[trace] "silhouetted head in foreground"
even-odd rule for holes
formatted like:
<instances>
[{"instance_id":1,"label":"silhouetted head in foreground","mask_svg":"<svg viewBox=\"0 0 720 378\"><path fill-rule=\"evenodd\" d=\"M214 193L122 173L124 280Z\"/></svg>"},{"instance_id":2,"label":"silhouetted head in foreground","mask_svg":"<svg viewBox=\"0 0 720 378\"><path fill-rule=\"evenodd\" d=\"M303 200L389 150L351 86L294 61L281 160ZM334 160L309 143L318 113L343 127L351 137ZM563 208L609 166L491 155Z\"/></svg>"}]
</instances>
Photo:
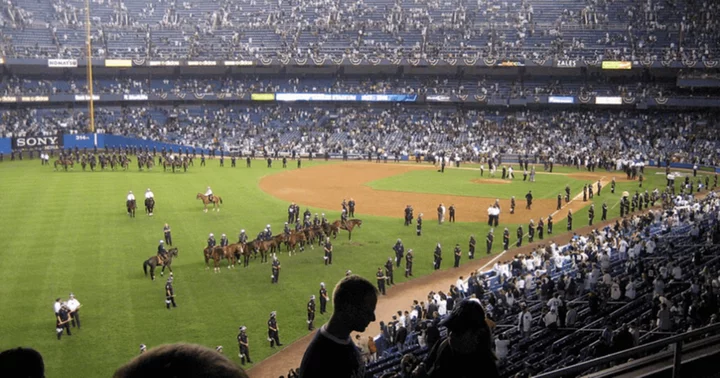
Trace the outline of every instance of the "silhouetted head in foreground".
<instances>
[{"instance_id":1,"label":"silhouetted head in foreground","mask_svg":"<svg viewBox=\"0 0 720 378\"><path fill-rule=\"evenodd\" d=\"M142 377L165 378L204 377L227 378L248 378L247 374L239 367L225 356L212 349L193 344L178 343L159 346L148 351L138 356L117 370L113 378L137 378Z\"/></svg>"}]
</instances>

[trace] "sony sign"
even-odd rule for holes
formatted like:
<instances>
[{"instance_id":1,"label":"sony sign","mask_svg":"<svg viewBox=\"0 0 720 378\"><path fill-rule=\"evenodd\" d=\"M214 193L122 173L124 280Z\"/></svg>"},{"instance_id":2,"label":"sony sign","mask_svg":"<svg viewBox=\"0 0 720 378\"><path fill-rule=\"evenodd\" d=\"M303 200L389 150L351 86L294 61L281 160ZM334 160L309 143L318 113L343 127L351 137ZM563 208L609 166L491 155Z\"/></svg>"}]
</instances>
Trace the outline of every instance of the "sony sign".
<instances>
[{"instance_id":1,"label":"sony sign","mask_svg":"<svg viewBox=\"0 0 720 378\"><path fill-rule=\"evenodd\" d=\"M59 137L53 136L55 137L19 137L13 138L13 147L18 149L29 148L42 148L53 147L58 146L60 141Z\"/></svg>"}]
</instances>

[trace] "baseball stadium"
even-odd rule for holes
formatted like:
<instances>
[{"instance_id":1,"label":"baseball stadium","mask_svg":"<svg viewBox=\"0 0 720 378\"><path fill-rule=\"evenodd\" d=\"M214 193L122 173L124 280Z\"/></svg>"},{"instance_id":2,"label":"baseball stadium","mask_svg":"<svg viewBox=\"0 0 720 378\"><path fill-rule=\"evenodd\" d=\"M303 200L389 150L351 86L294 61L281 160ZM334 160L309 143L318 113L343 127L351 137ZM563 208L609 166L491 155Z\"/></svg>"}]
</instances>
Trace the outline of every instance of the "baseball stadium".
<instances>
[{"instance_id":1,"label":"baseball stadium","mask_svg":"<svg viewBox=\"0 0 720 378\"><path fill-rule=\"evenodd\" d=\"M247 377L258 378L675 377L717 378L720 337L720 131L720 2L687 0L479 1L336 0L296 1L35 0L7 2L0 6L0 271L0 352L0 377Z\"/></svg>"}]
</instances>

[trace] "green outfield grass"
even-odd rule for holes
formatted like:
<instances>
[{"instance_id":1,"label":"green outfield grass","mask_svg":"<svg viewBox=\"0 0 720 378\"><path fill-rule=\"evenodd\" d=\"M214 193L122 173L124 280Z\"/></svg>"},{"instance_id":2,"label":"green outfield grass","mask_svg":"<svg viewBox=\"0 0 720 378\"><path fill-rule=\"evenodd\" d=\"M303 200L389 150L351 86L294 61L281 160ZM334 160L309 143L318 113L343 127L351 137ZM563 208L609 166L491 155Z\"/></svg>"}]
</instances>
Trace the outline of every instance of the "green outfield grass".
<instances>
[{"instance_id":1,"label":"green outfield grass","mask_svg":"<svg viewBox=\"0 0 720 378\"><path fill-rule=\"evenodd\" d=\"M433 170L414 170L403 174L385 178L368 183L369 186L377 190L401 191L427 193L434 193L454 195L509 199L512 195L523 200L528 190L532 190L534 198L538 199L547 198L555 198L560 191L564 194L565 185L570 185L572 193L581 192L583 185L590 182L573 178L560 174L548 174L540 173L536 174L536 182L532 183L522 181L522 172L515 171L515 180L506 180L511 184L495 184L472 182L477 179L491 179L489 171L485 170L484 174L481 178L479 169L454 169L448 168L441 174ZM495 179L501 179L501 172L496 172ZM571 172L564 169L560 171Z\"/></svg>"},{"instance_id":2,"label":"green outfield grass","mask_svg":"<svg viewBox=\"0 0 720 378\"><path fill-rule=\"evenodd\" d=\"M440 241L444 248L444 269L452 265L451 251L455 242L462 244L465 262L469 234L476 234L480 246L488 228L482 224L459 223L441 225L427 221L422 238L415 237L414 228L402 226L402 220L356 214L365 221L349 243L344 233L335 241L334 266L324 267L320 248L291 257L281 254L282 271L279 285L270 285L271 266L253 261L250 266L216 274L205 270L202 252L208 233L227 234L234 243L241 227L247 230L251 238L269 222L275 233L281 232L288 204L263 193L256 185L262 176L282 172L282 168L266 169L258 159L254 168L219 168L217 161L209 161L207 167L196 166L184 174L156 172L55 172L36 161L0 162L0 207L4 211L0 221L0 306L4 314L0 327L0 350L21 345L37 348L45 357L47 377L107 377L119 366L137 354L141 342L151 347L164 343L184 341L210 346L224 345L226 355L239 362L235 341L238 326L248 326L252 357L257 363L274 352L266 341L266 322L270 311L277 310L282 342L286 344L306 334L305 307L310 295L316 294L321 280L331 288L348 270L369 278L393 253L391 248L396 238L403 238L406 248L415 249L415 276L431 273L433 244ZM165 222L170 224L180 256L173 262L178 308L169 311L164 308L163 277L154 282L142 275L142 262L154 254ZM57 342L52 305L56 297L66 298L72 290L83 304L82 314L83 328ZM136 220L125 215L125 194L133 189L139 201L147 187L153 188L157 202L155 217L149 218L139 209ZM225 200L221 212L204 214L195 195L209 185ZM475 172L449 171L435 188L463 186ZM525 193L529 184L515 184L489 187ZM586 225L586 215L577 214L576 227ZM611 207L617 196L609 197L609 190L597 202L607 199ZM338 213L324 208L330 219L338 219ZM619 190L629 190L637 184L619 184ZM499 252L502 240L498 234L494 249ZM565 229L564 221L555 225L556 232ZM322 324L328 317L317 316L316 325ZM396 274L396 281L405 281L401 274ZM484 186L473 184L480 193ZM616 206L610 215L620 212Z\"/></svg>"}]
</instances>

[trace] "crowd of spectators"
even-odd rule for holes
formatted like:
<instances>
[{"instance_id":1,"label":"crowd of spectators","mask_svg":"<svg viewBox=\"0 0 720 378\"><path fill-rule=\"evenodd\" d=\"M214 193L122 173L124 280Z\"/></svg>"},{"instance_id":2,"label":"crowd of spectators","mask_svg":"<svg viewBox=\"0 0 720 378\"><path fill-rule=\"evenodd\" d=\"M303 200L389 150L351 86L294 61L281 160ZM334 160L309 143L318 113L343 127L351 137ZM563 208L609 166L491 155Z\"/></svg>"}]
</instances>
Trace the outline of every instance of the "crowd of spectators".
<instances>
[{"instance_id":1,"label":"crowd of spectators","mask_svg":"<svg viewBox=\"0 0 720 378\"><path fill-rule=\"evenodd\" d=\"M676 197L672 211L652 210L626 218L602 229L596 229L585 235L575 235L567 245L559 246L552 242L496 263L490 272L472 272L466 281L461 277L445 291L431 292L422 300L416 299L386 323L380 320L381 334L371 345L379 344L377 353L370 352L367 341L358 339L356 343L365 358L370 373L391 377L424 376L407 374L423 360L430 366L434 360L431 349L453 329L445 329L446 319L457 305L471 297L479 300L485 312L478 317L494 333L493 350L501 376L527 375L613 353L665 337L663 333L681 333L717 323L720 315L720 285L718 247L720 240L720 198L712 192L703 200L687 196Z\"/></svg>"},{"instance_id":2,"label":"crowd of spectators","mask_svg":"<svg viewBox=\"0 0 720 378\"><path fill-rule=\"evenodd\" d=\"M190 2L147 0L125 0L120 2L90 1L94 54L105 57L156 58L332 58L420 58L573 59L577 58L615 60L711 60L717 58L720 36L719 5L714 1L624 0L589 0L560 3L548 0L452 2L395 0L339 1L321 0L305 1L227 0L212 2ZM35 2L9 2L4 5L0 25L3 31L2 56L77 58L84 55L84 3L79 0L42 0Z\"/></svg>"},{"instance_id":3,"label":"crowd of spectators","mask_svg":"<svg viewBox=\"0 0 720 378\"><path fill-rule=\"evenodd\" d=\"M521 111L460 109L453 106L423 106L394 104L385 106L317 106L298 104L226 106L209 104L201 106L164 106L104 107L96 108L96 129L100 132L205 148L220 148L232 152L257 152L340 153L345 152L362 156L382 154L410 156L445 153L456 154L464 159L480 160L505 155L527 156L541 163L553 156L556 163L568 162L579 156L584 162L589 158L612 160L650 160L719 165L718 116L713 112L661 112L604 110L556 111L530 110ZM0 112L0 136L54 135L58 133L83 133L81 126L87 124L86 109L50 108L46 109L5 109Z\"/></svg>"},{"instance_id":4,"label":"crowd of spectators","mask_svg":"<svg viewBox=\"0 0 720 378\"><path fill-rule=\"evenodd\" d=\"M92 91L96 94L185 94L200 93L231 94L239 96L246 96L252 93L296 93L300 92L327 93L448 95L479 95L489 99L530 98L535 95L618 96L644 99L648 98L674 96L683 97L701 97L703 93L692 88L677 87L674 82L647 82L625 78L612 80L608 77L574 78L534 77L512 80L483 77L476 79L460 79L449 77L433 76L375 77L343 77L313 78L291 77L263 77L257 76L213 78L164 78L156 76L152 78L122 78L94 79ZM25 95L88 94L86 78L74 78L58 80L12 76L5 76L0 83L0 95Z\"/></svg>"}]
</instances>

